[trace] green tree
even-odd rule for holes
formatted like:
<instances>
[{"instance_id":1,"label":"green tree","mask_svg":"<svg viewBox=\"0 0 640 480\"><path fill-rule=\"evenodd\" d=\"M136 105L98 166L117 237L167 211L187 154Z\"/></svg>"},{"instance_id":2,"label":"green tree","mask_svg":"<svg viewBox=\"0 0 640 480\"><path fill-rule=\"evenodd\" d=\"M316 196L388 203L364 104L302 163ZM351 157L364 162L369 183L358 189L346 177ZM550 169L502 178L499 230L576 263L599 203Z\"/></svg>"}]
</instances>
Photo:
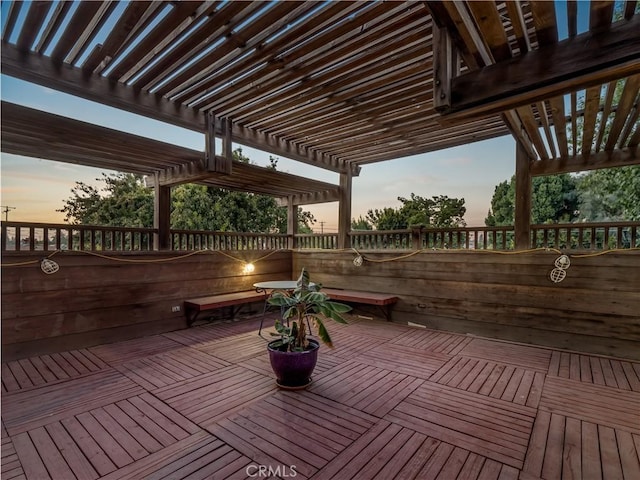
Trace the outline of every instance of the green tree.
<instances>
[{"instance_id":1,"label":"green tree","mask_svg":"<svg viewBox=\"0 0 640 480\"><path fill-rule=\"evenodd\" d=\"M406 229L413 225L420 225L443 228L467 225L463 218L466 211L464 198L460 199L443 196L434 196L430 198L422 197L411 193L410 198L398 197L403 206L397 209L387 207L381 210L371 210L367 212L366 220L378 230Z\"/></svg>"},{"instance_id":2,"label":"green tree","mask_svg":"<svg viewBox=\"0 0 640 480\"><path fill-rule=\"evenodd\" d=\"M515 183L512 178L510 182L505 180L495 187L493 196L491 202L491 208L485 221L485 226L513 225L514 220L515 198Z\"/></svg>"},{"instance_id":3,"label":"green tree","mask_svg":"<svg viewBox=\"0 0 640 480\"><path fill-rule=\"evenodd\" d=\"M531 222L535 224L552 223L566 223L577 219L578 202L575 177L568 174L561 175L534 177L532 183L532 201ZM514 225L515 199L515 175L509 182L505 181L496 186L491 202L492 207L485 221L486 226Z\"/></svg>"},{"instance_id":4,"label":"green tree","mask_svg":"<svg viewBox=\"0 0 640 480\"><path fill-rule=\"evenodd\" d=\"M71 197L65 201L64 208L57 210L64 213L66 221L73 224L83 224L128 227L149 227L153 225L153 210L154 200L153 191L145 187L142 176L127 173L103 174L98 180L104 183L104 187L100 190L83 182L77 182L71 191Z\"/></svg>"},{"instance_id":5,"label":"green tree","mask_svg":"<svg viewBox=\"0 0 640 480\"><path fill-rule=\"evenodd\" d=\"M430 226L439 228L460 227L466 226L466 222L463 218L466 211L465 202L464 198L459 199L446 196L434 196L431 208Z\"/></svg>"},{"instance_id":6,"label":"green tree","mask_svg":"<svg viewBox=\"0 0 640 480\"><path fill-rule=\"evenodd\" d=\"M602 221L640 221L640 165L596 170L580 175L577 179L577 191L579 200L580 220L595 222Z\"/></svg>"},{"instance_id":7,"label":"green tree","mask_svg":"<svg viewBox=\"0 0 640 480\"><path fill-rule=\"evenodd\" d=\"M371 230L373 229L370 223L361 215L360 215L358 219L352 218L351 225L351 229L354 230Z\"/></svg>"},{"instance_id":8,"label":"green tree","mask_svg":"<svg viewBox=\"0 0 640 480\"><path fill-rule=\"evenodd\" d=\"M366 215L366 220L377 230L391 230L404 229L408 228L408 224L407 220L400 210L390 207L386 207L382 209L369 210Z\"/></svg>"},{"instance_id":9,"label":"green tree","mask_svg":"<svg viewBox=\"0 0 640 480\"><path fill-rule=\"evenodd\" d=\"M532 183L532 222L535 224L554 223L569 223L577 218L578 204L575 177L568 174L539 177L534 177Z\"/></svg>"}]
</instances>

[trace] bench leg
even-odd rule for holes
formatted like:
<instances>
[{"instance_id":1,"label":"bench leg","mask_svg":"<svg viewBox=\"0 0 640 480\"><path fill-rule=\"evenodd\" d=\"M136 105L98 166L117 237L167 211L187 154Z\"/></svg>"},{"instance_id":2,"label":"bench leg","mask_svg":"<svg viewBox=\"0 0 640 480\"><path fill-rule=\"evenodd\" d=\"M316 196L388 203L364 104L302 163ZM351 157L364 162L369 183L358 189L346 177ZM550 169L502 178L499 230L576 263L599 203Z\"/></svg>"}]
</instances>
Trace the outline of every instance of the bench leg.
<instances>
[{"instance_id":1,"label":"bench leg","mask_svg":"<svg viewBox=\"0 0 640 480\"><path fill-rule=\"evenodd\" d=\"M186 311L187 323L187 327L191 327L196 320L199 315L200 311L196 310L195 312L191 312L188 310Z\"/></svg>"}]
</instances>

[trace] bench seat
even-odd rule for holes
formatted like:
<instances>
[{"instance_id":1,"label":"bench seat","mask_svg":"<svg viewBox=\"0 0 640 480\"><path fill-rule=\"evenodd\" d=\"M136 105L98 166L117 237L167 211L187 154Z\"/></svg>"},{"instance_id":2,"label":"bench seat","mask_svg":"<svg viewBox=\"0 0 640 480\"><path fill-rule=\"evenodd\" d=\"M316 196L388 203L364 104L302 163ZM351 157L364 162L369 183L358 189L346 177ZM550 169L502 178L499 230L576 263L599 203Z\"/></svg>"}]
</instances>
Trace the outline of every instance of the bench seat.
<instances>
[{"instance_id":1,"label":"bench seat","mask_svg":"<svg viewBox=\"0 0 640 480\"><path fill-rule=\"evenodd\" d=\"M254 290L231 293L221 294L185 300L184 305L188 326L190 326L196 321L199 314L204 311L213 310L227 307L231 307L265 300L265 295L261 292L257 292Z\"/></svg>"},{"instance_id":2,"label":"bench seat","mask_svg":"<svg viewBox=\"0 0 640 480\"><path fill-rule=\"evenodd\" d=\"M322 292L329 296L330 299L338 301L342 301L350 303L364 304L373 305L379 307L387 320L391 321L391 308L400 299L396 296L386 294L361 291L349 290L326 288L322 288Z\"/></svg>"}]
</instances>

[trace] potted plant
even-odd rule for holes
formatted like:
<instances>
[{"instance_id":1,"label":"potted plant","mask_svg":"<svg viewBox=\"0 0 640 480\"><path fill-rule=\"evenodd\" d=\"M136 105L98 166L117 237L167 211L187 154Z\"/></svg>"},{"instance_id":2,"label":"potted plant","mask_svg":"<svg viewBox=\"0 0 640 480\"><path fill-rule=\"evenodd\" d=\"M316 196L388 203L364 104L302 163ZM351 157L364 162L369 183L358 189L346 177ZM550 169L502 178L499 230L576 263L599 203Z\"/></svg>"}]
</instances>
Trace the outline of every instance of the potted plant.
<instances>
[{"instance_id":1,"label":"potted plant","mask_svg":"<svg viewBox=\"0 0 640 480\"><path fill-rule=\"evenodd\" d=\"M311 382L311 375L316 364L319 346L319 342L313 339L309 339L307 327L311 328L311 322L315 326L318 338L329 347L333 348L331 338L323 322L324 319L329 318L339 323L347 323L342 314L351 310L350 306L337 302L331 301L327 295L320 291L321 286L311 283L308 272L303 268L294 291L280 291L274 292L268 301L271 305L281 307L282 319L288 323L286 327L281 320L276 320L275 325L277 333L271 333L279 338L270 342L268 346L270 361L280 387L291 389L303 389Z\"/></svg>"}]
</instances>

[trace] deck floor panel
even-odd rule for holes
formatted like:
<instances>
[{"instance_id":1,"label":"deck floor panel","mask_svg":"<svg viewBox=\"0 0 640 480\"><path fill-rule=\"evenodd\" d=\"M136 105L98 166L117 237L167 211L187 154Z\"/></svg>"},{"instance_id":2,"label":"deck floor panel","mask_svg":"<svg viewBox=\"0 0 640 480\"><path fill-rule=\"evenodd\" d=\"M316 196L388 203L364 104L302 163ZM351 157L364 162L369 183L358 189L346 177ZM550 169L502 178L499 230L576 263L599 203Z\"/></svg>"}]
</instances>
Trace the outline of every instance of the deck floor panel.
<instances>
[{"instance_id":1,"label":"deck floor panel","mask_svg":"<svg viewBox=\"0 0 640 480\"><path fill-rule=\"evenodd\" d=\"M2 364L2 391L6 393L19 391L59 382L71 378L76 378L102 370L111 369L110 366L85 349L66 352L59 354L45 355L13 361Z\"/></svg>"},{"instance_id":2,"label":"deck floor panel","mask_svg":"<svg viewBox=\"0 0 640 480\"><path fill-rule=\"evenodd\" d=\"M532 477L547 478L585 478L618 479L636 478L640 470L640 447L629 432L570 417L543 411L538 415L531 438L536 448L529 448L522 472Z\"/></svg>"},{"instance_id":3,"label":"deck floor panel","mask_svg":"<svg viewBox=\"0 0 640 480\"><path fill-rule=\"evenodd\" d=\"M523 405L532 406L537 406L540 398L542 385L544 381L544 376L542 372L501 364L485 360L460 356L456 356L450 360L428 379L444 385L464 390L477 393Z\"/></svg>"},{"instance_id":4,"label":"deck floor panel","mask_svg":"<svg viewBox=\"0 0 640 480\"><path fill-rule=\"evenodd\" d=\"M428 352L417 348L388 343L376 347L355 357L358 362L385 369L390 370L426 380L445 364L451 357L445 354Z\"/></svg>"},{"instance_id":5,"label":"deck floor panel","mask_svg":"<svg viewBox=\"0 0 640 480\"><path fill-rule=\"evenodd\" d=\"M116 365L116 369L136 383L150 391L221 369L232 364L207 354L194 348L183 348L145 358L138 359Z\"/></svg>"},{"instance_id":6,"label":"deck floor panel","mask_svg":"<svg viewBox=\"0 0 640 480\"><path fill-rule=\"evenodd\" d=\"M549 375L599 385L640 392L640 370L637 363L602 357L554 351L549 369Z\"/></svg>"},{"instance_id":7,"label":"deck floor panel","mask_svg":"<svg viewBox=\"0 0 640 480\"><path fill-rule=\"evenodd\" d=\"M569 478L640 479L640 363L431 330L349 315L349 325L328 324L336 349L322 346L311 386L299 392L277 389L266 349L274 316L269 314L262 337L257 335L261 316L239 321L221 321L161 335L19 360L2 365L2 460L0 473L3 479L218 479L275 478L321 479L560 480Z\"/></svg>"},{"instance_id":8,"label":"deck floor panel","mask_svg":"<svg viewBox=\"0 0 640 480\"><path fill-rule=\"evenodd\" d=\"M385 418L408 428L412 428L423 434L465 449L516 468L522 467L535 415L534 409L495 399L489 399L478 394L455 389L430 382L425 382L388 414Z\"/></svg>"},{"instance_id":9,"label":"deck floor panel","mask_svg":"<svg viewBox=\"0 0 640 480\"><path fill-rule=\"evenodd\" d=\"M251 332L220 339L197 346L197 349L203 352L229 363L238 363L263 354L266 349L267 341L263 338L256 335L255 332Z\"/></svg>"},{"instance_id":10,"label":"deck floor panel","mask_svg":"<svg viewBox=\"0 0 640 480\"><path fill-rule=\"evenodd\" d=\"M110 365L113 365L133 360L167 352L174 349L184 348L184 345L161 335L151 336L104 345L89 348L88 350L97 357Z\"/></svg>"},{"instance_id":11,"label":"deck floor panel","mask_svg":"<svg viewBox=\"0 0 640 480\"><path fill-rule=\"evenodd\" d=\"M539 408L566 416L583 419L595 423L625 430L640 435L640 393L566 379L558 377L548 377L545 384Z\"/></svg>"},{"instance_id":12,"label":"deck floor panel","mask_svg":"<svg viewBox=\"0 0 640 480\"><path fill-rule=\"evenodd\" d=\"M104 477L104 480L137 480L141 478L151 479L184 478L203 468L209 463L215 462L222 456L231 451L227 445L219 439L203 430L195 434L185 438L162 450L130 464ZM233 463L234 459L227 459L229 464ZM248 463L249 459L245 457L244 462ZM236 454L236 459L241 455Z\"/></svg>"},{"instance_id":13,"label":"deck floor panel","mask_svg":"<svg viewBox=\"0 0 640 480\"><path fill-rule=\"evenodd\" d=\"M423 329L414 328L410 328L403 334L396 337L391 343L414 348L434 353L441 353L451 355L455 355L465 348L467 344L471 342L472 338L464 335Z\"/></svg>"},{"instance_id":14,"label":"deck floor panel","mask_svg":"<svg viewBox=\"0 0 640 480\"><path fill-rule=\"evenodd\" d=\"M551 350L549 349L510 343L494 340L475 338L460 351L461 355L492 361L499 364L508 364L521 367L527 369L540 371L545 373L548 371L551 359Z\"/></svg>"},{"instance_id":15,"label":"deck floor panel","mask_svg":"<svg viewBox=\"0 0 640 480\"><path fill-rule=\"evenodd\" d=\"M114 370L105 370L93 374L50 385L45 385L38 388L4 395L2 399L2 417L9 434L13 434L26 431L80 413L123 399L143 393L142 389L130 380ZM100 395L96 395L96 390L100 390Z\"/></svg>"},{"instance_id":16,"label":"deck floor panel","mask_svg":"<svg viewBox=\"0 0 640 480\"><path fill-rule=\"evenodd\" d=\"M365 364L361 364L357 359L327 372L317 381L312 384L309 391L381 418L416 389L424 381L400 373L375 367Z\"/></svg>"}]
</instances>

